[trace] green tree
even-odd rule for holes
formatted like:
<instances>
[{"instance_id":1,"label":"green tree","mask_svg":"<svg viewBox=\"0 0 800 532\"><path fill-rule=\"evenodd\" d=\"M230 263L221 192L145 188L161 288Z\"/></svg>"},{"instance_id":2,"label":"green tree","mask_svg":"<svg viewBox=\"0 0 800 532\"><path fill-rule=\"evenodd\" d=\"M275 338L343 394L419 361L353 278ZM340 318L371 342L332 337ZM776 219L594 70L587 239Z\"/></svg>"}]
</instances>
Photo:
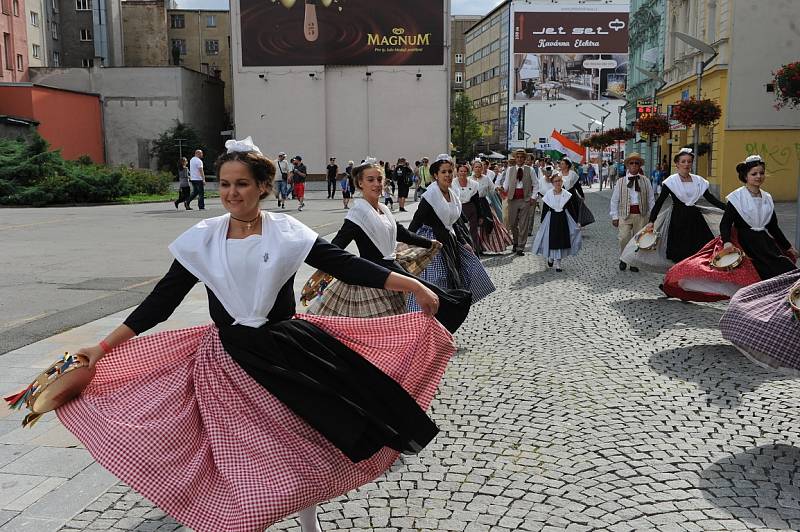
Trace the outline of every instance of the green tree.
<instances>
[{"instance_id":1,"label":"green tree","mask_svg":"<svg viewBox=\"0 0 800 532\"><path fill-rule=\"evenodd\" d=\"M480 125L472 107L472 102L462 91L455 99L451 115L451 131L452 141L456 151L457 155L463 158L471 158L474 154L474 145L480 140L482 133Z\"/></svg>"},{"instance_id":2,"label":"green tree","mask_svg":"<svg viewBox=\"0 0 800 532\"><path fill-rule=\"evenodd\" d=\"M162 133L153 143L151 154L157 158L159 169L173 173L177 171L180 154L190 160L195 150L200 148L204 153L204 165L208 171L214 160L213 155L201 141L198 132L190 125L176 121L176 125ZM182 139L180 143L180 151L178 139Z\"/></svg>"}]
</instances>

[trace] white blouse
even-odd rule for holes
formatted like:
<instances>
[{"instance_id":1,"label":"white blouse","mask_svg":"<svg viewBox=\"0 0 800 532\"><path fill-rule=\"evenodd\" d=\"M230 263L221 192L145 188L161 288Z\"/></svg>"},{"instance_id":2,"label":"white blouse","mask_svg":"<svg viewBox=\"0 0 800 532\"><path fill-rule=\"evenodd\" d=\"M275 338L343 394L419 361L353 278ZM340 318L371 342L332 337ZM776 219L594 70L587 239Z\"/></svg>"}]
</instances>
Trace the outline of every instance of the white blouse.
<instances>
[{"instance_id":1,"label":"white blouse","mask_svg":"<svg viewBox=\"0 0 800 532\"><path fill-rule=\"evenodd\" d=\"M226 243L229 266L230 271L234 279L241 281L233 284L238 296L248 309L254 308L257 292L253 289L254 281L258 278L260 266L263 261L261 254L261 235L252 235L242 239L227 239Z\"/></svg>"}]
</instances>

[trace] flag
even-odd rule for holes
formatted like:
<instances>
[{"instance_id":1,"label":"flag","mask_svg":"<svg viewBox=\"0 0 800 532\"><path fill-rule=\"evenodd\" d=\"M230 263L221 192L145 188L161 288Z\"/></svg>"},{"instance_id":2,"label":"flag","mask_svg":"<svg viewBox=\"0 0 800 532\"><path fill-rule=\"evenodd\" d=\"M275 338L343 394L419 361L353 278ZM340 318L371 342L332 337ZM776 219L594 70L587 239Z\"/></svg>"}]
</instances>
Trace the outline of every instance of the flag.
<instances>
[{"instance_id":1,"label":"flag","mask_svg":"<svg viewBox=\"0 0 800 532\"><path fill-rule=\"evenodd\" d=\"M585 162L585 149L575 142L571 140L554 129L551 135L550 143L552 147L564 154L573 162Z\"/></svg>"}]
</instances>

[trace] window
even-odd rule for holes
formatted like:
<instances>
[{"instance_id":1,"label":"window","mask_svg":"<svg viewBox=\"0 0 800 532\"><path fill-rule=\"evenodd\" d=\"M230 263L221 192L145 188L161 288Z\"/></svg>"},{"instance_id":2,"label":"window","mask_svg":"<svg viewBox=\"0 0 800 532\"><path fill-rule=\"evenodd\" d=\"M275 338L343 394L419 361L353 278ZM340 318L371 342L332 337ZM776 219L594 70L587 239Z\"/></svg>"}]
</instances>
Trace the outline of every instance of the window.
<instances>
[{"instance_id":1,"label":"window","mask_svg":"<svg viewBox=\"0 0 800 532\"><path fill-rule=\"evenodd\" d=\"M40 59L41 52L41 48L40 45L36 44L32 44L32 54L33 58Z\"/></svg>"},{"instance_id":2,"label":"window","mask_svg":"<svg viewBox=\"0 0 800 532\"><path fill-rule=\"evenodd\" d=\"M3 44L5 64L5 69L9 70L13 69L12 65L11 44L11 37L9 33L3 33Z\"/></svg>"},{"instance_id":3,"label":"window","mask_svg":"<svg viewBox=\"0 0 800 532\"><path fill-rule=\"evenodd\" d=\"M19 71L23 71L24 69L24 60L23 55L19 54L18 53L16 57L17 69Z\"/></svg>"},{"instance_id":4,"label":"window","mask_svg":"<svg viewBox=\"0 0 800 532\"><path fill-rule=\"evenodd\" d=\"M208 15L206 18L206 26L209 28L213 28L217 27L216 15Z\"/></svg>"},{"instance_id":5,"label":"window","mask_svg":"<svg viewBox=\"0 0 800 532\"><path fill-rule=\"evenodd\" d=\"M460 84L463 83L463 72L455 72L455 76L454 80L456 84Z\"/></svg>"},{"instance_id":6,"label":"window","mask_svg":"<svg viewBox=\"0 0 800 532\"><path fill-rule=\"evenodd\" d=\"M81 29L80 32L80 41L82 41L87 42L92 40L92 37L91 30L87 29Z\"/></svg>"},{"instance_id":7,"label":"window","mask_svg":"<svg viewBox=\"0 0 800 532\"><path fill-rule=\"evenodd\" d=\"M0 0L0 11L4 14L10 14L9 0Z\"/></svg>"},{"instance_id":8,"label":"window","mask_svg":"<svg viewBox=\"0 0 800 532\"><path fill-rule=\"evenodd\" d=\"M19 0L12 0L13 11L13 15L17 17L19 17Z\"/></svg>"},{"instance_id":9,"label":"window","mask_svg":"<svg viewBox=\"0 0 800 532\"><path fill-rule=\"evenodd\" d=\"M171 47L174 48L176 47L180 49L180 55L187 55L186 44L186 43L185 39L172 39Z\"/></svg>"},{"instance_id":10,"label":"window","mask_svg":"<svg viewBox=\"0 0 800 532\"><path fill-rule=\"evenodd\" d=\"M52 39L57 40L59 39L59 35L58 28L59 30L58 23L54 22L53 22L51 24L51 35Z\"/></svg>"},{"instance_id":11,"label":"window","mask_svg":"<svg viewBox=\"0 0 800 532\"><path fill-rule=\"evenodd\" d=\"M219 40L205 40L205 49L206 55L219 55Z\"/></svg>"},{"instance_id":12,"label":"window","mask_svg":"<svg viewBox=\"0 0 800 532\"><path fill-rule=\"evenodd\" d=\"M57 67L61 66L60 65L60 52L56 51L53 51L52 60L52 66Z\"/></svg>"},{"instance_id":13,"label":"window","mask_svg":"<svg viewBox=\"0 0 800 532\"><path fill-rule=\"evenodd\" d=\"M455 54L455 63L457 64L461 64L464 62L464 58L463 54L457 53L459 54Z\"/></svg>"},{"instance_id":14,"label":"window","mask_svg":"<svg viewBox=\"0 0 800 532\"><path fill-rule=\"evenodd\" d=\"M30 14L30 24L35 27L39 27L39 15L36 11L31 11Z\"/></svg>"},{"instance_id":15,"label":"window","mask_svg":"<svg viewBox=\"0 0 800 532\"><path fill-rule=\"evenodd\" d=\"M93 59L81 59L82 67L87 68L92 68L94 65Z\"/></svg>"},{"instance_id":16,"label":"window","mask_svg":"<svg viewBox=\"0 0 800 532\"><path fill-rule=\"evenodd\" d=\"M173 29L181 29L185 28L185 16L182 14L174 14L170 16L170 27Z\"/></svg>"},{"instance_id":17,"label":"window","mask_svg":"<svg viewBox=\"0 0 800 532\"><path fill-rule=\"evenodd\" d=\"M467 88L470 88L472 85L472 81L468 79L465 84L466 89Z\"/></svg>"},{"instance_id":18,"label":"window","mask_svg":"<svg viewBox=\"0 0 800 532\"><path fill-rule=\"evenodd\" d=\"M92 0L76 0L76 10L79 11L84 11L91 10L92 8Z\"/></svg>"},{"instance_id":19,"label":"window","mask_svg":"<svg viewBox=\"0 0 800 532\"><path fill-rule=\"evenodd\" d=\"M490 104L498 103L499 101L499 93L495 93L491 95L490 96Z\"/></svg>"}]
</instances>

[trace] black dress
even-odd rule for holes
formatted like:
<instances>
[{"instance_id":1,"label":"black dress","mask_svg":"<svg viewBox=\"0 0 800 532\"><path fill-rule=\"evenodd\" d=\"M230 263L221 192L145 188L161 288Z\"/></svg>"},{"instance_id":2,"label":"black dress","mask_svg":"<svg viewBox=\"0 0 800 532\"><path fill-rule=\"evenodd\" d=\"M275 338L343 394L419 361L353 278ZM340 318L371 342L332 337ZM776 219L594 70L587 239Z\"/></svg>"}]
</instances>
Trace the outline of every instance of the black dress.
<instances>
[{"instance_id":1,"label":"black dress","mask_svg":"<svg viewBox=\"0 0 800 532\"><path fill-rule=\"evenodd\" d=\"M649 222L654 223L666 199L671 196L673 204L668 231L666 256L670 260L677 263L695 254L709 242L714 236L698 206L688 206L680 200L668 186L662 184L662 190L651 212ZM703 193L703 198L714 206L725 210L725 205L708 190Z\"/></svg>"},{"instance_id":2,"label":"black dress","mask_svg":"<svg viewBox=\"0 0 800 532\"><path fill-rule=\"evenodd\" d=\"M295 313L294 280L294 275L282 287L268 316L269 322L258 328L237 325L211 290L207 288L210 316L219 330L219 336L226 351L250 376L322 434L354 462L366 459L385 446L404 452L417 452L432 440L438 429L416 402L402 387L358 354L316 326L303 320L291 319ZM139 334L168 319L198 279L175 260L168 273L161 279L152 292L123 323ZM305 260L307 264L328 272L345 282L382 289L390 272L385 268L355 256L318 238Z\"/></svg>"},{"instance_id":3,"label":"black dress","mask_svg":"<svg viewBox=\"0 0 800 532\"><path fill-rule=\"evenodd\" d=\"M468 315L473 295L468 290L458 289L444 289L410 274L397 261L384 259L382 254L362 228L347 218L331 243L344 250L352 241L355 241L361 257L396 273L418 280L438 296L440 304L436 317L451 333L455 333ZM397 241L418 247L431 248L431 240L412 233L401 224L397 222Z\"/></svg>"},{"instance_id":4,"label":"black dress","mask_svg":"<svg viewBox=\"0 0 800 532\"><path fill-rule=\"evenodd\" d=\"M720 232L723 242L731 242L732 227L735 227L738 241L746 255L752 260L753 264L762 280L766 280L788 272L794 270L795 266L784 253L791 248L791 244L778 226L777 216L774 212L769 222L766 226L766 231L754 231L742 217L732 203L728 201L720 226Z\"/></svg>"},{"instance_id":5,"label":"black dress","mask_svg":"<svg viewBox=\"0 0 800 532\"><path fill-rule=\"evenodd\" d=\"M435 238L444 245L440 252L447 270L448 287L463 289L466 287L462 272L460 253L460 246L465 244L475 249L469 230L466 225L463 216L453 224L454 235L445 226L426 199L422 198L408 228L410 232L415 232L423 226L429 226L432 230Z\"/></svg>"},{"instance_id":6,"label":"black dress","mask_svg":"<svg viewBox=\"0 0 800 532\"><path fill-rule=\"evenodd\" d=\"M547 214L550 213L549 230L549 250L562 249L571 249L571 239L567 217L567 207L560 212L557 212L544 202L543 204L540 222L543 222ZM571 212L574 220L576 215Z\"/></svg>"}]
</instances>

